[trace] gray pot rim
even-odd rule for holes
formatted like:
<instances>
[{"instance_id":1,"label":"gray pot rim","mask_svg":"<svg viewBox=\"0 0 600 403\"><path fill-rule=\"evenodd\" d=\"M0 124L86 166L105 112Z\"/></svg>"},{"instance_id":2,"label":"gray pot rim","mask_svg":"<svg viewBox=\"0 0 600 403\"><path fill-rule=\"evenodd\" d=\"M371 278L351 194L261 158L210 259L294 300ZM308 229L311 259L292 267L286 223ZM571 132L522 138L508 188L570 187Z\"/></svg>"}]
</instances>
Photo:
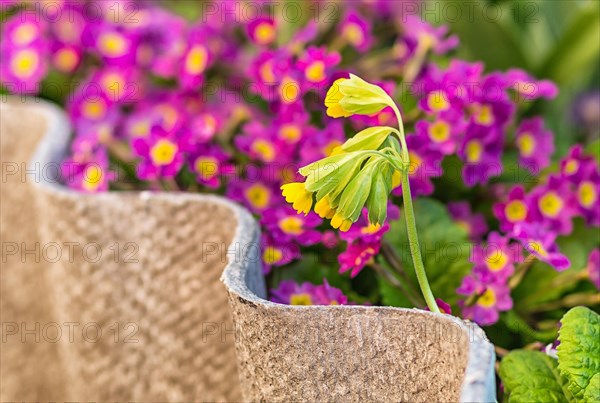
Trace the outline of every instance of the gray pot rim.
<instances>
[{"instance_id":1,"label":"gray pot rim","mask_svg":"<svg viewBox=\"0 0 600 403\"><path fill-rule=\"evenodd\" d=\"M422 317L435 316L451 323L470 335L467 367L465 371L460 402L496 402L494 362L495 358L494 349L482 329L473 323L450 315L440 314L422 310L381 306L362 306L348 305L326 306L294 306L278 304L265 299L267 295L261 268L258 259L236 258L228 261L221 278L229 293L243 301L270 309L285 309L289 311L322 310L344 310L358 314L374 310L381 312L417 314ZM236 245L252 245L257 248L260 244L260 232L257 222L245 208L221 196L184 193L141 191L106 192L97 194L87 194L70 189L56 181L50 181L42 175L40 182L35 181L34 186L61 193L66 196L76 198L90 197L109 200L114 198L133 197L143 200L157 199L166 199L175 203L202 202L210 202L226 205L237 220L236 232L228 249L228 256L235 255ZM32 106L48 120L48 127L31 160L32 165L55 164L66 156L71 135L71 127L68 117L62 109L52 103L38 99L28 98L22 101Z\"/></svg>"}]
</instances>

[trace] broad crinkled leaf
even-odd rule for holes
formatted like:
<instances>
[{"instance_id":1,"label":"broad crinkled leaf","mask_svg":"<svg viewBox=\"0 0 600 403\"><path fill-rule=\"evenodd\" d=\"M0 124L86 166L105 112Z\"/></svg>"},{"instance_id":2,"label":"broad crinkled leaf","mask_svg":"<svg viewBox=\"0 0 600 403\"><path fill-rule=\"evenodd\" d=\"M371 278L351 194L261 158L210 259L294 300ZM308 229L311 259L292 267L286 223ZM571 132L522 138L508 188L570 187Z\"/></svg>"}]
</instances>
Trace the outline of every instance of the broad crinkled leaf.
<instances>
[{"instance_id":1,"label":"broad crinkled leaf","mask_svg":"<svg viewBox=\"0 0 600 403\"><path fill-rule=\"evenodd\" d=\"M585 307L580 306L572 309L563 316L559 333L560 344L557 349L559 363L558 367L562 375L568 379L568 387L575 397L577 402L594 402L587 399L591 396L600 396L600 379L598 375L600 371L600 315Z\"/></svg>"},{"instance_id":2,"label":"broad crinkled leaf","mask_svg":"<svg viewBox=\"0 0 600 403\"><path fill-rule=\"evenodd\" d=\"M539 351L521 350L515 350L504 357L501 362L499 371L505 390L509 394L508 403L537 402L542 403L547 402L573 402L572 396L566 386L566 380L559 373L555 359Z\"/></svg>"}]
</instances>

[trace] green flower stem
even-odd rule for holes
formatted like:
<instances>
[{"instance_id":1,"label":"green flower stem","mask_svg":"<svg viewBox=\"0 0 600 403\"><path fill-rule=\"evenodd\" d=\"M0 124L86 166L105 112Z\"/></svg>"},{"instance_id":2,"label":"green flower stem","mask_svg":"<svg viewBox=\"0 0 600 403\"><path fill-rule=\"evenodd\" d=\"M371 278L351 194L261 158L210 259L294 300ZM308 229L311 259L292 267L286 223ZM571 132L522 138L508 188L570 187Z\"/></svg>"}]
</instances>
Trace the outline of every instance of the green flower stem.
<instances>
[{"instance_id":1,"label":"green flower stem","mask_svg":"<svg viewBox=\"0 0 600 403\"><path fill-rule=\"evenodd\" d=\"M440 313L439 309L430 287L420 250L420 246L416 224L409 181L409 167L410 163L407 145L405 138L403 123L400 112L395 104L391 104L398 121L400 131L398 136L402 147L403 158L402 183L402 191L403 195L404 211L411 254L418 282L425 300L430 311Z\"/></svg>"}]
</instances>

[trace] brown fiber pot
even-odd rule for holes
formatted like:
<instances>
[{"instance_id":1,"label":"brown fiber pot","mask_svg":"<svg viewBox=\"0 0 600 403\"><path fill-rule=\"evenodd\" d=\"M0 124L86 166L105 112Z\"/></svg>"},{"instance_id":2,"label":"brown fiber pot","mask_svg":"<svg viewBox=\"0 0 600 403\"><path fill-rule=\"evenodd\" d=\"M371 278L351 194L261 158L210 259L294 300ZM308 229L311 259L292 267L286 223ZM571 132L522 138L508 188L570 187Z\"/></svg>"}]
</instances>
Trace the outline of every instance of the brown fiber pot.
<instances>
[{"instance_id":1,"label":"brown fiber pot","mask_svg":"<svg viewBox=\"0 0 600 403\"><path fill-rule=\"evenodd\" d=\"M494 365L495 357L493 348L478 325L454 317L421 310L365 306L293 306L277 304L267 301L263 274L255 252L258 248L258 233L253 227L245 228L241 222L243 253L227 266L222 278L229 292L229 300L236 329L236 348L243 396L247 401L292 402L496 402Z\"/></svg>"},{"instance_id":2,"label":"brown fiber pot","mask_svg":"<svg viewBox=\"0 0 600 403\"><path fill-rule=\"evenodd\" d=\"M21 196L22 201L36 200L40 245L52 245L62 251L58 260L53 252L37 274L45 279L44 286L26 297L32 299L48 296L52 319L62 331L62 338L42 335L41 345L51 344L57 347L64 374L64 391L45 390L30 399L44 400L107 401L235 401L241 398L237 372L231 318L225 289L219 279L227 262L226 246L232 243L240 221L252 223L250 216L242 209L222 198L189 194L116 192L88 195L72 191L61 185L46 167L54 166L63 159L68 149L71 129L62 110L45 103L29 101L24 104L3 106L2 118L12 122L2 136L17 136L23 131L35 131L44 135L30 164L42 172L30 195ZM31 387L30 380L13 371L11 375L21 387L10 398L29 399L25 393ZM43 364L45 358L25 350L24 356ZM40 368L38 373L46 373L49 368Z\"/></svg>"}]
</instances>

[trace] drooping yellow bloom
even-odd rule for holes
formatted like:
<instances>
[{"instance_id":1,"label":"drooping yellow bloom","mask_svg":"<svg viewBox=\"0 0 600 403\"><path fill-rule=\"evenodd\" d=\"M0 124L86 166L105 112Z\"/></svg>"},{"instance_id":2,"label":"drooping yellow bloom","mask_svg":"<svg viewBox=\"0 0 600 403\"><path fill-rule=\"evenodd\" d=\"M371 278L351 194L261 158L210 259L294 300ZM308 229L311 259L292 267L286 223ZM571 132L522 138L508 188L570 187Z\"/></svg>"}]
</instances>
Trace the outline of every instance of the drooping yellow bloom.
<instances>
[{"instance_id":1,"label":"drooping yellow bloom","mask_svg":"<svg viewBox=\"0 0 600 403\"><path fill-rule=\"evenodd\" d=\"M335 212L335 210L330 204L329 198L328 196L324 196L321 200L316 203L314 211L322 218L325 218L330 219L334 216Z\"/></svg>"},{"instance_id":2,"label":"drooping yellow bloom","mask_svg":"<svg viewBox=\"0 0 600 403\"><path fill-rule=\"evenodd\" d=\"M341 214L337 213L332 217L331 222L331 226L336 229L338 229L343 232L347 232L350 228L353 222L349 219L344 218Z\"/></svg>"},{"instance_id":3,"label":"drooping yellow bloom","mask_svg":"<svg viewBox=\"0 0 600 403\"><path fill-rule=\"evenodd\" d=\"M292 203L293 208L299 213L304 213L306 216L310 210L312 206L313 200L313 193L307 191L304 183L293 182L281 186L282 194L285 198L288 203Z\"/></svg>"},{"instance_id":4,"label":"drooping yellow bloom","mask_svg":"<svg viewBox=\"0 0 600 403\"><path fill-rule=\"evenodd\" d=\"M348 117L354 114L343 109L339 102L343 99L343 95L340 91L339 84L344 81L349 79L344 78L340 78L333 83L331 87L328 91L326 95L325 101L325 105L327 108L326 112L328 116L335 118L344 117Z\"/></svg>"}]
</instances>

